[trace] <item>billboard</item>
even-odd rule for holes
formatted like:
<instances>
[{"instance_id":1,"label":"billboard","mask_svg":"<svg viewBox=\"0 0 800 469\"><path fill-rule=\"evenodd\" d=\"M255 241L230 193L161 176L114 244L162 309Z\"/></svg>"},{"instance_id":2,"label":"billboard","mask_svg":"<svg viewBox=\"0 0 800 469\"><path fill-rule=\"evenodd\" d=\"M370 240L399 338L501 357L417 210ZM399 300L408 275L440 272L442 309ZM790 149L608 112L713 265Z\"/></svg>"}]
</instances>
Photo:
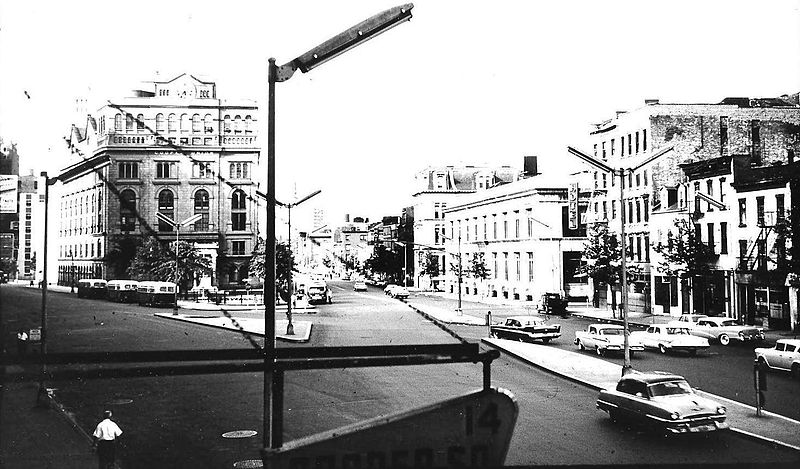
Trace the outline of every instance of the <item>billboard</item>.
<instances>
[{"instance_id":1,"label":"billboard","mask_svg":"<svg viewBox=\"0 0 800 469\"><path fill-rule=\"evenodd\" d=\"M568 211L569 227L572 231L578 229L580 221L579 218L579 206L578 202L579 196L579 189L578 184L573 182L569 185L568 194Z\"/></svg>"},{"instance_id":2,"label":"billboard","mask_svg":"<svg viewBox=\"0 0 800 469\"><path fill-rule=\"evenodd\" d=\"M18 183L18 175L0 175L0 213L17 213Z\"/></svg>"}]
</instances>

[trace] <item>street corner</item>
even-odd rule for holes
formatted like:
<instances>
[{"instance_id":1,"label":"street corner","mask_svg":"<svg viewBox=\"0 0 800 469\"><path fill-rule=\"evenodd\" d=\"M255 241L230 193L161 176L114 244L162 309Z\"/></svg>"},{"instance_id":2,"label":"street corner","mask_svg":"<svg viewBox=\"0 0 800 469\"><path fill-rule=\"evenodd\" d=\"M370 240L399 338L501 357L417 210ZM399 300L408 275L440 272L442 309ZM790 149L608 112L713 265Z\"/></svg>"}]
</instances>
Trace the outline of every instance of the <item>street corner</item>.
<instances>
[{"instance_id":1,"label":"street corner","mask_svg":"<svg viewBox=\"0 0 800 469\"><path fill-rule=\"evenodd\" d=\"M313 323L310 321L293 321L292 323L293 329L292 334L288 334L288 320L278 320L276 323L276 339L291 342L306 342L310 341L311 334Z\"/></svg>"},{"instance_id":2,"label":"street corner","mask_svg":"<svg viewBox=\"0 0 800 469\"><path fill-rule=\"evenodd\" d=\"M224 316L192 314L155 313L156 317L211 327L263 336L265 332L264 320L259 318L246 318L230 316ZM309 342L313 323L309 321L293 321L293 334L288 334L288 319L275 320L276 339L293 342Z\"/></svg>"}]
</instances>

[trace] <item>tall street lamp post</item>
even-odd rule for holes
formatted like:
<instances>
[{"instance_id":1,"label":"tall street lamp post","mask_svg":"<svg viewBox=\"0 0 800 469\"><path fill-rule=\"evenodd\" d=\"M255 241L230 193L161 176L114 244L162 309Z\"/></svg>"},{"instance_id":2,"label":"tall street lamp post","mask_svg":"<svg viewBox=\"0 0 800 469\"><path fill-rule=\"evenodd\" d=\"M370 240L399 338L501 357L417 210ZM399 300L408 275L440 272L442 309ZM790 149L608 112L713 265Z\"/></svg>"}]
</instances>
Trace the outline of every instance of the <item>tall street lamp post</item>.
<instances>
[{"instance_id":1,"label":"tall street lamp post","mask_svg":"<svg viewBox=\"0 0 800 469\"><path fill-rule=\"evenodd\" d=\"M407 282L408 278L407 269L407 243L402 241L395 241L395 243L400 245L403 247L404 261L403 273L404 279L404 287L407 288L408 286Z\"/></svg>"},{"instance_id":2,"label":"tall street lamp post","mask_svg":"<svg viewBox=\"0 0 800 469\"><path fill-rule=\"evenodd\" d=\"M75 273L74 256L74 252L72 248L70 248L71 267L70 286L70 293L74 293L75 281Z\"/></svg>"},{"instance_id":3,"label":"tall street lamp post","mask_svg":"<svg viewBox=\"0 0 800 469\"><path fill-rule=\"evenodd\" d=\"M291 209L296 206L319 194L322 190L317 190L312 193L295 202L286 204L280 202L276 200L275 203L285 207L288 209L288 242L290 255L292 253L291 234L292 234L291 227ZM292 270L291 264L288 273L288 291L287 314L288 323L286 333L288 335L294 335L294 330L292 320L292 297L293 293Z\"/></svg>"},{"instance_id":4,"label":"tall street lamp post","mask_svg":"<svg viewBox=\"0 0 800 469\"><path fill-rule=\"evenodd\" d=\"M202 214L196 214L186 219L179 223L173 220L169 217L157 211L156 216L159 220L172 226L175 228L176 239L175 248L175 259L176 263L175 268L175 290L173 312L174 316L178 314L178 306L177 302L178 300L179 278L180 274L179 267L179 231L181 226L185 226L193 223L202 218Z\"/></svg>"},{"instance_id":5,"label":"tall street lamp post","mask_svg":"<svg viewBox=\"0 0 800 469\"><path fill-rule=\"evenodd\" d=\"M595 168L610 174L619 176L619 196L621 220L620 235L621 261L621 302L624 336L624 358L622 370L622 376L626 375L632 368L630 360L629 334L627 277L626 260L627 254L625 228L626 220L624 204L624 183L626 172L631 173L636 171L672 150L673 146L666 147L652 154L637 165L630 168L614 168L578 150L568 146L568 152Z\"/></svg>"},{"instance_id":6,"label":"tall street lamp post","mask_svg":"<svg viewBox=\"0 0 800 469\"><path fill-rule=\"evenodd\" d=\"M413 4L404 4L384 11L350 28L282 66L277 66L275 58L270 58L268 68L268 83L267 192L264 300L265 305L264 384L265 395L263 409L264 447L279 448L282 444L282 399L283 373L275 370L275 270L275 211L276 207L275 190L275 83L289 80L297 69L305 73L374 37L402 23L411 19Z\"/></svg>"}]
</instances>

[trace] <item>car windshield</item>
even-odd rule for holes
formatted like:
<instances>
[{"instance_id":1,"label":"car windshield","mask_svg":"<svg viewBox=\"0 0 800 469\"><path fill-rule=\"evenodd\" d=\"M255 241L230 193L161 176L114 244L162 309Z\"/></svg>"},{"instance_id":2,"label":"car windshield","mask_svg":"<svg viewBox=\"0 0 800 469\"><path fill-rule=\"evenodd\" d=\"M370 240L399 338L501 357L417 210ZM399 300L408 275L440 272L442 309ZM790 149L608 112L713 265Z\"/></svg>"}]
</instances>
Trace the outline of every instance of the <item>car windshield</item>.
<instances>
[{"instance_id":1,"label":"car windshield","mask_svg":"<svg viewBox=\"0 0 800 469\"><path fill-rule=\"evenodd\" d=\"M661 382L649 385L648 389L651 397L669 396L678 395L684 395L691 394L692 390L690 386L686 381L680 380L670 381Z\"/></svg>"},{"instance_id":2,"label":"car windshield","mask_svg":"<svg viewBox=\"0 0 800 469\"><path fill-rule=\"evenodd\" d=\"M720 325L723 326L737 326L738 324L736 320L730 319L732 320L726 320L721 322Z\"/></svg>"},{"instance_id":3,"label":"car windshield","mask_svg":"<svg viewBox=\"0 0 800 469\"><path fill-rule=\"evenodd\" d=\"M667 328L667 333L670 334L681 334L688 335L689 333L688 329L684 328Z\"/></svg>"},{"instance_id":4,"label":"car windshield","mask_svg":"<svg viewBox=\"0 0 800 469\"><path fill-rule=\"evenodd\" d=\"M599 331L601 335L616 335L614 336L622 335L623 332L622 329L603 329Z\"/></svg>"}]
</instances>

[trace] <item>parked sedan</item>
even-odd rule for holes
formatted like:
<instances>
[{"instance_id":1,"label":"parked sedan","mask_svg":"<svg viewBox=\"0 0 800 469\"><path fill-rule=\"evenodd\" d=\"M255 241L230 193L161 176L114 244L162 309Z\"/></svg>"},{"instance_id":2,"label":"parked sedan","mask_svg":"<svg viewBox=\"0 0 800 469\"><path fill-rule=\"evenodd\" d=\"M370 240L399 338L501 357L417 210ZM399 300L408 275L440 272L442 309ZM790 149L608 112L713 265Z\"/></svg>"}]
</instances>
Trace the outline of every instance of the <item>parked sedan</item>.
<instances>
[{"instance_id":1,"label":"parked sedan","mask_svg":"<svg viewBox=\"0 0 800 469\"><path fill-rule=\"evenodd\" d=\"M630 373L621 378L615 389L601 390L596 403L597 408L607 412L613 421L623 419L653 427L667 434L709 432L726 429L730 426L725 422L727 416L725 407L715 401L699 396L682 376L660 372L649 372L645 373Z\"/></svg>"},{"instance_id":2,"label":"parked sedan","mask_svg":"<svg viewBox=\"0 0 800 469\"><path fill-rule=\"evenodd\" d=\"M695 325L690 327L689 330L692 335L705 338L709 340L718 340L721 345L726 346L730 344L732 340L735 340L743 342L747 341L764 340L765 336L763 329L753 326L744 326L739 324L735 319L720 317L706 317L699 319Z\"/></svg>"},{"instance_id":3,"label":"parked sedan","mask_svg":"<svg viewBox=\"0 0 800 469\"><path fill-rule=\"evenodd\" d=\"M532 316L514 316L506 318L504 323L489 326L491 337L524 341L540 340L546 344L552 339L560 337L561 333L561 326L558 324L547 324L543 318Z\"/></svg>"},{"instance_id":4,"label":"parked sedan","mask_svg":"<svg viewBox=\"0 0 800 469\"><path fill-rule=\"evenodd\" d=\"M771 369L790 371L793 378L800 379L800 339L778 339L774 347L770 348L755 348L755 355L758 362L767 366Z\"/></svg>"},{"instance_id":5,"label":"parked sedan","mask_svg":"<svg viewBox=\"0 0 800 469\"><path fill-rule=\"evenodd\" d=\"M384 293L391 296L394 289L398 287L398 285L390 284L384 288Z\"/></svg>"},{"instance_id":6,"label":"parked sedan","mask_svg":"<svg viewBox=\"0 0 800 469\"><path fill-rule=\"evenodd\" d=\"M397 286L391 290L390 295L392 297L398 299L404 299L409 297L409 292L405 287L399 286Z\"/></svg>"},{"instance_id":7,"label":"parked sedan","mask_svg":"<svg viewBox=\"0 0 800 469\"><path fill-rule=\"evenodd\" d=\"M356 281L353 286L353 290L356 291L367 291L367 286L365 282L361 281Z\"/></svg>"},{"instance_id":8,"label":"parked sedan","mask_svg":"<svg viewBox=\"0 0 800 469\"><path fill-rule=\"evenodd\" d=\"M659 325L651 325L644 331L638 331L631 333L631 337L635 338L646 348L658 349L663 355L670 351L685 351L694 357L698 350L703 350L709 348L709 343L707 339L691 335L688 328L661 324Z\"/></svg>"}]
</instances>

